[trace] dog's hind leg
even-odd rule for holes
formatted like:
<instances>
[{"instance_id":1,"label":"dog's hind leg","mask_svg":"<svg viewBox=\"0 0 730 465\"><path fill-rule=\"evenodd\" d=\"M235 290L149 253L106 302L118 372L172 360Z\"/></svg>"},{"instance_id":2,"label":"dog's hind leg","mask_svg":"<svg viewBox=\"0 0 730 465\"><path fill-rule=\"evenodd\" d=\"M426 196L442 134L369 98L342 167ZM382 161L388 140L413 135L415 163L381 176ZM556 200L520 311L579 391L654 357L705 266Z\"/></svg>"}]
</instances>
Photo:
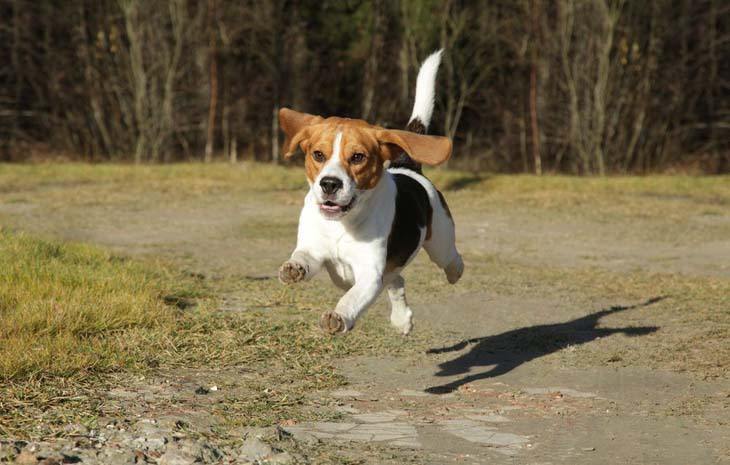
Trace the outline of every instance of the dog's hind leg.
<instances>
[{"instance_id":1,"label":"dog's hind leg","mask_svg":"<svg viewBox=\"0 0 730 465\"><path fill-rule=\"evenodd\" d=\"M391 307L391 312L390 319L391 323L401 334L406 335L410 332L413 326L412 319L413 314L406 301L405 288L405 282L401 275L394 275L388 282L386 286Z\"/></svg>"},{"instance_id":2,"label":"dog's hind leg","mask_svg":"<svg viewBox=\"0 0 730 465\"><path fill-rule=\"evenodd\" d=\"M445 272L448 282L452 284L456 283L462 275L464 270L464 264L461 256L456 248L455 239L455 226L448 207L442 195L438 192L438 201L433 203L433 213L431 227L431 236L424 242L423 247L427 252L431 260Z\"/></svg>"}]
</instances>

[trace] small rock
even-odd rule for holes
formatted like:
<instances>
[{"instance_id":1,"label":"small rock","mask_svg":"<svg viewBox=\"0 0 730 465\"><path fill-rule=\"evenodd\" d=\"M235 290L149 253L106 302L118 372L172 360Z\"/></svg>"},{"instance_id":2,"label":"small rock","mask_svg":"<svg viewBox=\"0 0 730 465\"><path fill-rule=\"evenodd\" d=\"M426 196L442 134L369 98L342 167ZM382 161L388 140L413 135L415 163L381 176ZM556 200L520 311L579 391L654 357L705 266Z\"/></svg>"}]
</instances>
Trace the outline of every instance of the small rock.
<instances>
[{"instance_id":1,"label":"small rock","mask_svg":"<svg viewBox=\"0 0 730 465\"><path fill-rule=\"evenodd\" d=\"M115 449L107 448L99 453L98 455L82 458L82 463L113 465L127 465L142 464L146 463L144 453L141 454L141 458L137 458L134 453L127 450L124 451Z\"/></svg>"},{"instance_id":2,"label":"small rock","mask_svg":"<svg viewBox=\"0 0 730 465\"><path fill-rule=\"evenodd\" d=\"M482 414L484 415L476 414L465 415L467 419L485 422L490 423L496 423L509 422L509 419L503 416L495 414Z\"/></svg>"},{"instance_id":3,"label":"small rock","mask_svg":"<svg viewBox=\"0 0 730 465\"><path fill-rule=\"evenodd\" d=\"M290 427L282 428L282 431L287 435L293 437L295 441L303 443L309 445L315 445L321 442L319 438L304 428L300 428L296 427Z\"/></svg>"},{"instance_id":4,"label":"small rock","mask_svg":"<svg viewBox=\"0 0 730 465\"><path fill-rule=\"evenodd\" d=\"M209 388L209 391L214 392L218 391L220 389L216 386L218 385L214 385Z\"/></svg>"},{"instance_id":5,"label":"small rock","mask_svg":"<svg viewBox=\"0 0 730 465\"><path fill-rule=\"evenodd\" d=\"M35 454L27 449L23 449L20 453L15 459L15 463L19 465L34 465L38 463Z\"/></svg>"},{"instance_id":6,"label":"small rock","mask_svg":"<svg viewBox=\"0 0 730 465\"><path fill-rule=\"evenodd\" d=\"M429 393L422 391L413 390L409 389L402 389L398 394L402 396L413 397L424 397L429 396Z\"/></svg>"},{"instance_id":7,"label":"small rock","mask_svg":"<svg viewBox=\"0 0 730 465\"><path fill-rule=\"evenodd\" d=\"M62 465L61 461L55 458L46 458L37 463L39 464L37 465Z\"/></svg>"},{"instance_id":8,"label":"small rock","mask_svg":"<svg viewBox=\"0 0 730 465\"><path fill-rule=\"evenodd\" d=\"M67 424L63 429L65 433L71 436L86 436L89 434L89 430L86 426L76 423L71 424ZM110 428L109 424L107 427ZM113 425L110 427L113 428Z\"/></svg>"},{"instance_id":9,"label":"small rock","mask_svg":"<svg viewBox=\"0 0 730 465\"><path fill-rule=\"evenodd\" d=\"M136 432L140 435L133 440L135 447L147 451L161 451L168 442L167 433L170 432L156 426L157 421L148 421L142 420L135 425Z\"/></svg>"},{"instance_id":10,"label":"small rock","mask_svg":"<svg viewBox=\"0 0 730 465\"><path fill-rule=\"evenodd\" d=\"M389 412L372 412L370 413L365 413L353 415L354 419L360 422L369 423L383 423L395 421L396 415Z\"/></svg>"},{"instance_id":11,"label":"small rock","mask_svg":"<svg viewBox=\"0 0 730 465\"><path fill-rule=\"evenodd\" d=\"M261 440L255 437L250 437L244 441L243 445L239 448L238 452L241 457L251 461L260 460L268 457L273 454L273 449L267 444Z\"/></svg>"},{"instance_id":12,"label":"small rock","mask_svg":"<svg viewBox=\"0 0 730 465\"><path fill-rule=\"evenodd\" d=\"M266 461L271 465L288 465L294 462L294 458L287 452L283 452L274 455Z\"/></svg>"},{"instance_id":13,"label":"small rock","mask_svg":"<svg viewBox=\"0 0 730 465\"><path fill-rule=\"evenodd\" d=\"M196 461L196 457L177 449L172 449L168 448L168 449L160 458L158 465L186 465L194 463Z\"/></svg>"},{"instance_id":14,"label":"small rock","mask_svg":"<svg viewBox=\"0 0 730 465\"><path fill-rule=\"evenodd\" d=\"M360 411L352 406L352 405L347 405L335 406L335 410L342 413L352 414L356 414L361 412Z\"/></svg>"},{"instance_id":15,"label":"small rock","mask_svg":"<svg viewBox=\"0 0 730 465\"><path fill-rule=\"evenodd\" d=\"M199 386L195 391L195 394L201 395L205 395L210 393L210 389L207 388L203 386Z\"/></svg>"},{"instance_id":16,"label":"small rock","mask_svg":"<svg viewBox=\"0 0 730 465\"><path fill-rule=\"evenodd\" d=\"M595 451L595 447L584 447L586 448L582 448L581 450L586 452L590 452Z\"/></svg>"},{"instance_id":17,"label":"small rock","mask_svg":"<svg viewBox=\"0 0 730 465\"><path fill-rule=\"evenodd\" d=\"M360 392L355 390L346 389L342 389L340 390L336 390L331 393L333 397L351 397L356 398L361 397L364 395Z\"/></svg>"},{"instance_id":18,"label":"small rock","mask_svg":"<svg viewBox=\"0 0 730 465\"><path fill-rule=\"evenodd\" d=\"M219 449L209 444L203 444L200 448L200 456L202 459L203 463L217 463L223 458L225 454Z\"/></svg>"},{"instance_id":19,"label":"small rock","mask_svg":"<svg viewBox=\"0 0 730 465\"><path fill-rule=\"evenodd\" d=\"M186 455L196 458L202 457L203 453L203 445L199 441L195 441L190 439L182 439L169 445L167 449L168 451L176 449Z\"/></svg>"},{"instance_id":20,"label":"small rock","mask_svg":"<svg viewBox=\"0 0 730 465\"><path fill-rule=\"evenodd\" d=\"M10 442L5 442L0 439L0 463L10 462L13 457L15 457L24 446L24 444L14 444Z\"/></svg>"},{"instance_id":21,"label":"small rock","mask_svg":"<svg viewBox=\"0 0 730 465\"><path fill-rule=\"evenodd\" d=\"M79 463L83 462L83 460L81 456L75 453L62 453L62 463L67 464Z\"/></svg>"}]
</instances>

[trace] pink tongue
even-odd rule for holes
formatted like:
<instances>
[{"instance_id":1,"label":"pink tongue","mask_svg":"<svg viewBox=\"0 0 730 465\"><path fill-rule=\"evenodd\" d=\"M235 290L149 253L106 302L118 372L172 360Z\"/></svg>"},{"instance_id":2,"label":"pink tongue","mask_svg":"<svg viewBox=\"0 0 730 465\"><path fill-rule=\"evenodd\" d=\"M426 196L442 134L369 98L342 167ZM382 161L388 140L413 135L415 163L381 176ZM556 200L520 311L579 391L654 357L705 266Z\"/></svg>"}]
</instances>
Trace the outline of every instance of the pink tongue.
<instances>
[{"instance_id":1,"label":"pink tongue","mask_svg":"<svg viewBox=\"0 0 730 465\"><path fill-rule=\"evenodd\" d=\"M329 205L324 204L320 205L321 210L322 209L329 212L336 212L341 210L341 207L338 205Z\"/></svg>"}]
</instances>

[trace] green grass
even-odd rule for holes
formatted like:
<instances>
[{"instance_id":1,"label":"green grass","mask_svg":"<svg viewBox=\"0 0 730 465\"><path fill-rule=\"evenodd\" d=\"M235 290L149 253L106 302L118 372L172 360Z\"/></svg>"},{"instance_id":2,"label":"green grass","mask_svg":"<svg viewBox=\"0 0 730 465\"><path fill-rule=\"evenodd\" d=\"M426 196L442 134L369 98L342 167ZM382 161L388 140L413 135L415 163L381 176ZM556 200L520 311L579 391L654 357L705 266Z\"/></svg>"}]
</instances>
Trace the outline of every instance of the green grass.
<instances>
[{"instance_id":1,"label":"green grass","mask_svg":"<svg viewBox=\"0 0 730 465\"><path fill-rule=\"evenodd\" d=\"M159 269L151 269L134 262L116 257L91 246L61 243L36 239L26 235L0 231L0 319L0 377L2 381L60 376L72 376L87 372L104 372L138 364L151 364L155 350L141 351L142 346L157 346L156 340L172 332L179 310L164 303L164 297L175 292L176 284Z\"/></svg>"},{"instance_id":2,"label":"green grass","mask_svg":"<svg viewBox=\"0 0 730 465\"><path fill-rule=\"evenodd\" d=\"M406 342L388 327L385 318L368 319L348 339L325 337L317 326L323 295L311 284L298 294L267 281L244 281L236 291L245 297L249 312L212 312L214 285L162 265L117 257L96 247L38 239L24 234L0 230L0 367L0 435L19 437L40 437L61 434L63 425L77 421L93 426L105 403L104 392L135 374L157 369L191 370L197 368L239 367L257 375L240 389L231 389L220 409L238 425L268 425L286 419L304 418L305 392L337 386L344 382L331 365L334 360L349 355L387 351L391 354L423 350L428 332Z\"/></svg>"},{"instance_id":3,"label":"green grass","mask_svg":"<svg viewBox=\"0 0 730 465\"><path fill-rule=\"evenodd\" d=\"M120 258L96 247L45 240L5 231L0 234L0 434L25 438L59 434L64 424L81 421L92 426L108 406L103 393L113 386L126 385L130 376L160 370L219 369L218 377L230 366L253 375L249 380L219 378L227 397L215 409L237 425L270 425L286 419L310 419L331 414L311 402L306 394L340 385L345 380L333 367L335 361L350 356L380 354L416 356L450 338L419 323L417 332L405 340L392 331L383 315L367 315L347 338L323 337L316 323L321 312L334 306L339 292L316 281L287 289L273 279L255 279L229 274L205 279L153 261ZM599 269L532 266L482 254L467 255L468 270L458 289L520 297L566 296L587 313L602 308L594 302L623 303L667 295L667 300L601 322L606 325L656 325L662 329L651 335L626 341L619 335L552 356L556 362L579 366L614 364L689 371L703 377L724 377L730 360L730 300L728 279L636 272L619 273ZM5 216L22 226L25 203L39 216L46 208L82 212L85 205L101 205L112 214L116 205L128 209L180 205L199 198L198 206L249 200L249 195L262 205L299 204L307 183L301 168L253 164L189 164L152 166L60 164L0 165L0 208L0 222ZM712 237L724 237L727 225L712 223L712 214L724 215L730 202L730 177L666 176L592 178L476 175L462 172L429 169L428 175L445 192L458 217L471 214L474 205L482 215L519 209L532 215L564 215L632 224L634 219L655 239L660 228L673 235L688 215L707 215ZM293 239L297 218L280 216L244 223L229 233L244 238ZM444 286L441 273L420 259L407 272L411 289L428 293L430 299L448 300L453 288ZM218 294L239 296L242 312L215 312ZM32 218L41 234L50 227Z\"/></svg>"},{"instance_id":4,"label":"green grass","mask_svg":"<svg viewBox=\"0 0 730 465\"><path fill-rule=\"evenodd\" d=\"M27 196L42 194L47 201L65 205L74 204L97 204L102 198L105 204L110 204L143 194L181 201L205 195L222 195L235 192L265 192L303 190L307 184L301 169L294 167L286 168L273 165L244 163L233 166L225 164L201 164L197 163L141 166L104 164L106 165L72 164L0 165L0 195L6 195L9 202L21 201Z\"/></svg>"},{"instance_id":5,"label":"green grass","mask_svg":"<svg viewBox=\"0 0 730 465\"><path fill-rule=\"evenodd\" d=\"M164 302L178 303L200 295L201 291L193 280L155 264L144 264L118 257L92 246L44 240L0 229L0 371L0 433L24 437L42 433L44 424L61 425L67 422L92 419L101 400L99 396L107 376L115 372L147 370L160 364L175 345L176 333L187 318L180 309Z\"/></svg>"}]
</instances>

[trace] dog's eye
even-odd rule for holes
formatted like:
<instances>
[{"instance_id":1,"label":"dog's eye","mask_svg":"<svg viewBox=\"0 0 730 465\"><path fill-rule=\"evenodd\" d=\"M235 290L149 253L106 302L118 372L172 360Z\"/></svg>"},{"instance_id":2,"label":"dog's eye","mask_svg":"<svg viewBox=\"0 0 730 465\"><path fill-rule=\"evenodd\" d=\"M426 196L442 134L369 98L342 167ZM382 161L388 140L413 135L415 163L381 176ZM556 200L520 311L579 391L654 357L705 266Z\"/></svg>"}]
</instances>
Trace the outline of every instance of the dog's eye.
<instances>
[{"instance_id":1,"label":"dog's eye","mask_svg":"<svg viewBox=\"0 0 730 465\"><path fill-rule=\"evenodd\" d=\"M357 164L363 162L365 159L365 154L357 152L351 156L350 161L353 164Z\"/></svg>"},{"instance_id":2,"label":"dog's eye","mask_svg":"<svg viewBox=\"0 0 730 465\"><path fill-rule=\"evenodd\" d=\"M320 163L325 161L326 159L325 155L321 151L317 150L312 153L312 155L313 159L318 162Z\"/></svg>"}]
</instances>

